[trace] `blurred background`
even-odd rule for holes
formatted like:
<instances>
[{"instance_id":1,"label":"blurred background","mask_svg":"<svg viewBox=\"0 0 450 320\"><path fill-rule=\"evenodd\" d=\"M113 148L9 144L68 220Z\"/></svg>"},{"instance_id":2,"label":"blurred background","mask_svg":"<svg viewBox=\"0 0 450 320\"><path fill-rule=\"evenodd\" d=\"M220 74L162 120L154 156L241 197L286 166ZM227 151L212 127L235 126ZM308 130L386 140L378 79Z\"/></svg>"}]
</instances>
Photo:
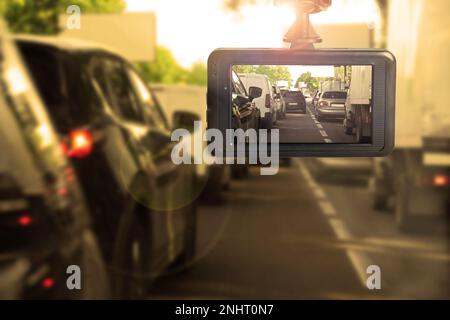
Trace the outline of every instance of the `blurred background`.
<instances>
[{"instance_id":1,"label":"blurred background","mask_svg":"<svg viewBox=\"0 0 450 320\"><path fill-rule=\"evenodd\" d=\"M329 10L310 16L317 32L323 40L316 48L387 48L397 57L396 148L391 156L381 159L285 159L277 176L260 176L257 166L173 166L170 162L170 131L197 120L206 120L207 57L217 47L288 47L281 39L296 18L294 10L280 1L276 7L272 0L77 0L15 0L0 2L0 257L0 299L146 298L151 299L450 299L450 257L448 219L450 211L450 117L448 79L450 49L449 0L333 0ZM367 289L367 268L373 264L381 268L381 290ZM82 290L68 290L78 282L66 268L72 265L80 266Z\"/></svg>"}]
</instances>

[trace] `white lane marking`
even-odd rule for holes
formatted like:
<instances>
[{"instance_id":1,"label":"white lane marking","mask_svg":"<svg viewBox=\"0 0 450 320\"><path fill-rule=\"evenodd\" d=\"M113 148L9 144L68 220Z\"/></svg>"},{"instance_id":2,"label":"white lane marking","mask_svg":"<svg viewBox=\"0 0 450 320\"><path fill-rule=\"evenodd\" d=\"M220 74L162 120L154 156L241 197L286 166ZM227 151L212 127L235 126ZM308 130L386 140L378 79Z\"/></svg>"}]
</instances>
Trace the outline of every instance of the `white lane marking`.
<instances>
[{"instance_id":1,"label":"white lane marking","mask_svg":"<svg viewBox=\"0 0 450 320\"><path fill-rule=\"evenodd\" d=\"M338 216L338 214L332 203L328 200L324 191L316 182L307 168L300 160L297 160L298 165L301 173L304 178L317 199L322 212L327 218L327 220L337 238L342 241L353 241L353 236L342 220ZM371 265L370 261L365 253L352 249L346 249L346 253L363 287L366 288L367 275L366 271L367 267Z\"/></svg>"},{"instance_id":2,"label":"white lane marking","mask_svg":"<svg viewBox=\"0 0 450 320\"><path fill-rule=\"evenodd\" d=\"M325 130L320 130L320 134L324 137L328 137L328 135Z\"/></svg>"},{"instance_id":3,"label":"white lane marking","mask_svg":"<svg viewBox=\"0 0 450 320\"><path fill-rule=\"evenodd\" d=\"M325 193L322 188L320 188L317 184L315 187L311 187L312 190L315 195L319 200L326 199L326 197Z\"/></svg>"},{"instance_id":4,"label":"white lane marking","mask_svg":"<svg viewBox=\"0 0 450 320\"><path fill-rule=\"evenodd\" d=\"M326 200L321 200L323 201L319 201L319 205L323 213L327 216L336 216L337 213L334 207L330 202Z\"/></svg>"},{"instance_id":5,"label":"white lane marking","mask_svg":"<svg viewBox=\"0 0 450 320\"><path fill-rule=\"evenodd\" d=\"M319 129L323 129L323 128L322 124L318 123L317 126Z\"/></svg>"},{"instance_id":6,"label":"white lane marking","mask_svg":"<svg viewBox=\"0 0 450 320\"><path fill-rule=\"evenodd\" d=\"M332 143L334 142L330 139L325 139L323 140L327 143Z\"/></svg>"}]
</instances>

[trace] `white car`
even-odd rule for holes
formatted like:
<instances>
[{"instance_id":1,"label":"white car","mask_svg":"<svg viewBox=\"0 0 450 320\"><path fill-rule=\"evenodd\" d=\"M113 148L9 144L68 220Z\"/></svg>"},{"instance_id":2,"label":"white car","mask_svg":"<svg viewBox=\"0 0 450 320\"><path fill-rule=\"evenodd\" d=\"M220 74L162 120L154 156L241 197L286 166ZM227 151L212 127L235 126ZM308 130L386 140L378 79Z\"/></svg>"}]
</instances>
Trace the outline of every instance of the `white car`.
<instances>
[{"instance_id":1,"label":"white car","mask_svg":"<svg viewBox=\"0 0 450 320\"><path fill-rule=\"evenodd\" d=\"M254 99L256 105L260 111L261 119L261 124L262 128L267 129L271 129L277 120L277 113L282 110L277 110L277 106L271 83L270 82L266 75L260 74L250 74L241 73L239 76L247 91L248 91L250 87L258 87L262 89L262 93L261 97Z\"/></svg>"}]
</instances>

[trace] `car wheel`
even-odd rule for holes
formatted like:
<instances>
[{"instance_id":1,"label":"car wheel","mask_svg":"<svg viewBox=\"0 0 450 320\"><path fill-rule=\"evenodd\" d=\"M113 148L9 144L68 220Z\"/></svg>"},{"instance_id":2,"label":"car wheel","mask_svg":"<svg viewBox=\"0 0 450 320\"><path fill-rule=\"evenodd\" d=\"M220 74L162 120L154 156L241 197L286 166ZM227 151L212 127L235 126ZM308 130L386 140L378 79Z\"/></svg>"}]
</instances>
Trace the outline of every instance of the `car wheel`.
<instances>
[{"instance_id":1,"label":"car wheel","mask_svg":"<svg viewBox=\"0 0 450 320\"><path fill-rule=\"evenodd\" d=\"M184 242L183 250L173 265L169 268L168 272L182 272L187 270L191 266L194 261L196 253L197 231L197 201L195 201L183 209L183 214L186 218L186 226L184 232L183 238Z\"/></svg>"},{"instance_id":2,"label":"car wheel","mask_svg":"<svg viewBox=\"0 0 450 320\"><path fill-rule=\"evenodd\" d=\"M344 128L345 134L350 135L354 134L353 133L353 128L351 127L347 127L347 126Z\"/></svg>"},{"instance_id":3,"label":"car wheel","mask_svg":"<svg viewBox=\"0 0 450 320\"><path fill-rule=\"evenodd\" d=\"M209 175L208 180L204 189L201 196L202 201L208 204L217 205L222 203L223 201L224 175L226 174L225 170L226 170L225 165L214 165L209 168Z\"/></svg>"},{"instance_id":4,"label":"car wheel","mask_svg":"<svg viewBox=\"0 0 450 320\"><path fill-rule=\"evenodd\" d=\"M239 180L241 179L245 179L247 176L248 178L249 170L247 165L233 165L232 170L232 177Z\"/></svg>"},{"instance_id":5,"label":"car wheel","mask_svg":"<svg viewBox=\"0 0 450 320\"><path fill-rule=\"evenodd\" d=\"M107 299L111 298L111 293L110 280L108 277L108 272L96 238L93 232L88 229L81 234L80 241L80 251L81 260L79 265L83 273L83 284L82 286L83 290L80 290L81 299L86 299L90 300L97 299Z\"/></svg>"},{"instance_id":6,"label":"car wheel","mask_svg":"<svg viewBox=\"0 0 450 320\"><path fill-rule=\"evenodd\" d=\"M359 143L365 143L369 142L370 138L363 136L362 114L360 109L358 108L356 112L356 141Z\"/></svg>"},{"instance_id":7,"label":"car wheel","mask_svg":"<svg viewBox=\"0 0 450 320\"><path fill-rule=\"evenodd\" d=\"M395 218L396 224L399 230L403 232L409 233L415 231L417 227L417 221L414 216L412 216L410 208L410 189L406 180L405 174L400 174L400 177L398 179L396 196L395 213Z\"/></svg>"},{"instance_id":8,"label":"car wheel","mask_svg":"<svg viewBox=\"0 0 450 320\"><path fill-rule=\"evenodd\" d=\"M129 201L130 204L121 217L118 228L116 244L113 260L114 286L114 291L117 298L131 299L142 298L146 296L149 277L148 279L146 275L150 275L151 259L151 242L152 228L150 211L146 208L134 201Z\"/></svg>"},{"instance_id":9,"label":"car wheel","mask_svg":"<svg viewBox=\"0 0 450 320\"><path fill-rule=\"evenodd\" d=\"M371 200L372 208L377 211L386 211L388 207L388 198L385 194L381 194L378 190L377 185L377 178L372 176L369 180L369 191Z\"/></svg>"}]
</instances>

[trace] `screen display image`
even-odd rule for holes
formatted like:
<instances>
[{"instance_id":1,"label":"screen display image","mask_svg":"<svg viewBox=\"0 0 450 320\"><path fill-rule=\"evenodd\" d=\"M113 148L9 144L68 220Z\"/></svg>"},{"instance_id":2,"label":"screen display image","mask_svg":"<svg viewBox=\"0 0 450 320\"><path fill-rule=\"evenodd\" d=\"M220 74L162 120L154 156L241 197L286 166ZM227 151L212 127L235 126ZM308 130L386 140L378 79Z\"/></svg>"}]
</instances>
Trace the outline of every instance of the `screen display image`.
<instances>
[{"instance_id":1,"label":"screen display image","mask_svg":"<svg viewBox=\"0 0 450 320\"><path fill-rule=\"evenodd\" d=\"M232 69L231 118L233 129L279 129L280 143L291 143L318 144L322 143L337 144L345 144L372 143L372 65L344 65L340 66L328 65L324 66L300 65L234 65Z\"/></svg>"}]
</instances>

